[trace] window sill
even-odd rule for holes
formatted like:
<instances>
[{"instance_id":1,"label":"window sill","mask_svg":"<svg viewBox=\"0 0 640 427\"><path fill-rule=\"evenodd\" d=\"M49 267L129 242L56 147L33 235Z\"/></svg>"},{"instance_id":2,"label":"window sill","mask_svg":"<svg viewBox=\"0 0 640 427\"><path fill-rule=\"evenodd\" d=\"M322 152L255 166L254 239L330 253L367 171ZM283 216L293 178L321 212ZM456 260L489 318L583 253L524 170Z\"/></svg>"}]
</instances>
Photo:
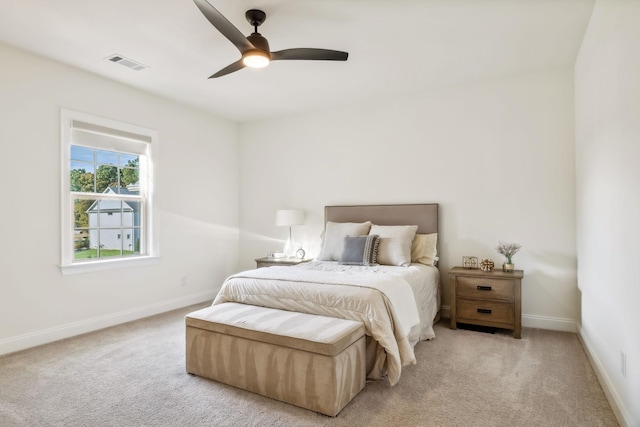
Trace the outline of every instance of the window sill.
<instances>
[{"instance_id":1,"label":"window sill","mask_svg":"<svg viewBox=\"0 0 640 427\"><path fill-rule=\"evenodd\" d=\"M59 266L63 275L69 275L86 273L111 270L116 269L158 264L161 258L157 256L143 256L133 258L93 261L83 262Z\"/></svg>"}]
</instances>

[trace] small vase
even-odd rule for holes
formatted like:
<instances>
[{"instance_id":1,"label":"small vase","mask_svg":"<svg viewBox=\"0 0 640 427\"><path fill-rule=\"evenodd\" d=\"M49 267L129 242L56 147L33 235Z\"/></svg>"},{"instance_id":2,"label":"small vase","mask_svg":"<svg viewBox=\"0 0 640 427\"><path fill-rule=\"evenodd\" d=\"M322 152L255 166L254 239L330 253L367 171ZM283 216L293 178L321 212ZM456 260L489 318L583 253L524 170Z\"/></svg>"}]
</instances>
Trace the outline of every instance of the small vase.
<instances>
[{"instance_id":1,"label":"small vase","mask_svg":"<svg viewBox=\"0 0 640 427\"><path fill-rule=\"evenodd\" d=\"M513 272L515 267L516 266L512 263L509 263L505 262L502 267L504 272Z\"/></svg>"}]
</instances>

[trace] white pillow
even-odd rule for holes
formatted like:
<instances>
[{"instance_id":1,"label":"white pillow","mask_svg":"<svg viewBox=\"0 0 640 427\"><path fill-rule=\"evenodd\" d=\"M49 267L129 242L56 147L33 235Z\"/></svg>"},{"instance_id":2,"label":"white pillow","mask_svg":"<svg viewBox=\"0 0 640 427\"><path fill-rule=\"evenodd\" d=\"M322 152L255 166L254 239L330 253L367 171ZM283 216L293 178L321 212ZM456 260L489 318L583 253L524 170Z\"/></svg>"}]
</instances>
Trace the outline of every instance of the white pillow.
<instances>
[{"instance_id":1,"label":"white pillow","mask_svg":"<svg viewBox=\"0 0 640 427\"><path fill-rule=\"evenodd\" d=\"M343 251L344 245L344 238L347 236L360 236L367 235L371 226L371 222L369 221L362 223L339 223L327 221L325 228L323 243L321 252L317 258L318 260L331 261L339 261Z\"/></svg>"},{"instance_id":2,"label":"white pillow","mask_svg":"<svg viewBox=\"0 0 640 427\"><path fill-rule=\"evenodd\" d=\"M418 225L404 226L386 226L372 225L369 234L376 234L381 237L378 250L378 263L382 265L409 266L411 262L411 250L412 242L417 231Z\"/></svg>"},{"instance_id":3,"label":"white pillow","mask_svg":"<svg viewBox=\"0 0 640 427\"><path fill-rule=\"evenodd\" d=\"M411 253L411 261L427 265L433 266L436 264L437 256L437 241L438 233L433 233L431 234L416 234L412 244Z\"/></svg>"}]
</instances>

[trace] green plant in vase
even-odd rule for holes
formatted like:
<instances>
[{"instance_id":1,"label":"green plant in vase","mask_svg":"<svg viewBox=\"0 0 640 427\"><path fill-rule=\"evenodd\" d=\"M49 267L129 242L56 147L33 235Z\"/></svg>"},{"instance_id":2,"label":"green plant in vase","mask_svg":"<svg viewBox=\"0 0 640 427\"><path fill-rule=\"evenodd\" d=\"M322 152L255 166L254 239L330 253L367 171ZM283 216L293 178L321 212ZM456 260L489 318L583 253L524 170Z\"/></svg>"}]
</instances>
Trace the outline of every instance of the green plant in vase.
<instances>
[{"instance_id":1,"label":"green plant in vase","mask_svg":"<svg viewBox=\"0 0 640 427\"><path fill-rule=\"evenodd\" d=\"M522 246L516 243L507 243L499 242L496 248L497 252L503 255L507 259L503 264L503 271L507 272L511 272L514 270L515 266L512 259L515 254L520 250Z\"/></svg>"}]
</instances>

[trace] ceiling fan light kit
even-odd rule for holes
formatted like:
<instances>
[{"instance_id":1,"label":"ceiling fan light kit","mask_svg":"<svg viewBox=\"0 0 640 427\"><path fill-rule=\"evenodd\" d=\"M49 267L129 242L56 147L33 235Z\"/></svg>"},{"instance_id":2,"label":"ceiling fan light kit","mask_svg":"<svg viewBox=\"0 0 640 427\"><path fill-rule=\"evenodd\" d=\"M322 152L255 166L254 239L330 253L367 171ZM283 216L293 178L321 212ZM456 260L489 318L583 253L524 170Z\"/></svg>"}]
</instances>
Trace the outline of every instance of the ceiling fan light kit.
<instances>
[{"instance_id":1,"label":"ceiling fan light kit","mask_svg":"<svg viewBox=\"0 0 640 427\"><path fill-rule=\"evenodd\" d=\"M245 67L258 68L266 67L273 60L319 60L346 61L349 53L335 50L309 48L297 48L271 52L268 41L256 30L266 20L266 13L260 10L254 9L248 10L245 15L246 19L254 28L254 33L246 37L217 10L206 0L193 0L196 5L213 26L224 36L235 45L241 54L241 59L231 64L209 77L216 78L239 70Z\"/></svg>"},{"instance_id":2,"label":"ceiling fan light kit","mask_svg":"<svg viewBox=\"0 0 640 427\"><path fill-rule=\"evenodd\" d=\"M249 51L243 54L242 61L244 65L253 68L263 68L269 65L271 59L269 53L262 51L256 50L254 51Z\"/></svg>"}]
</instances>

